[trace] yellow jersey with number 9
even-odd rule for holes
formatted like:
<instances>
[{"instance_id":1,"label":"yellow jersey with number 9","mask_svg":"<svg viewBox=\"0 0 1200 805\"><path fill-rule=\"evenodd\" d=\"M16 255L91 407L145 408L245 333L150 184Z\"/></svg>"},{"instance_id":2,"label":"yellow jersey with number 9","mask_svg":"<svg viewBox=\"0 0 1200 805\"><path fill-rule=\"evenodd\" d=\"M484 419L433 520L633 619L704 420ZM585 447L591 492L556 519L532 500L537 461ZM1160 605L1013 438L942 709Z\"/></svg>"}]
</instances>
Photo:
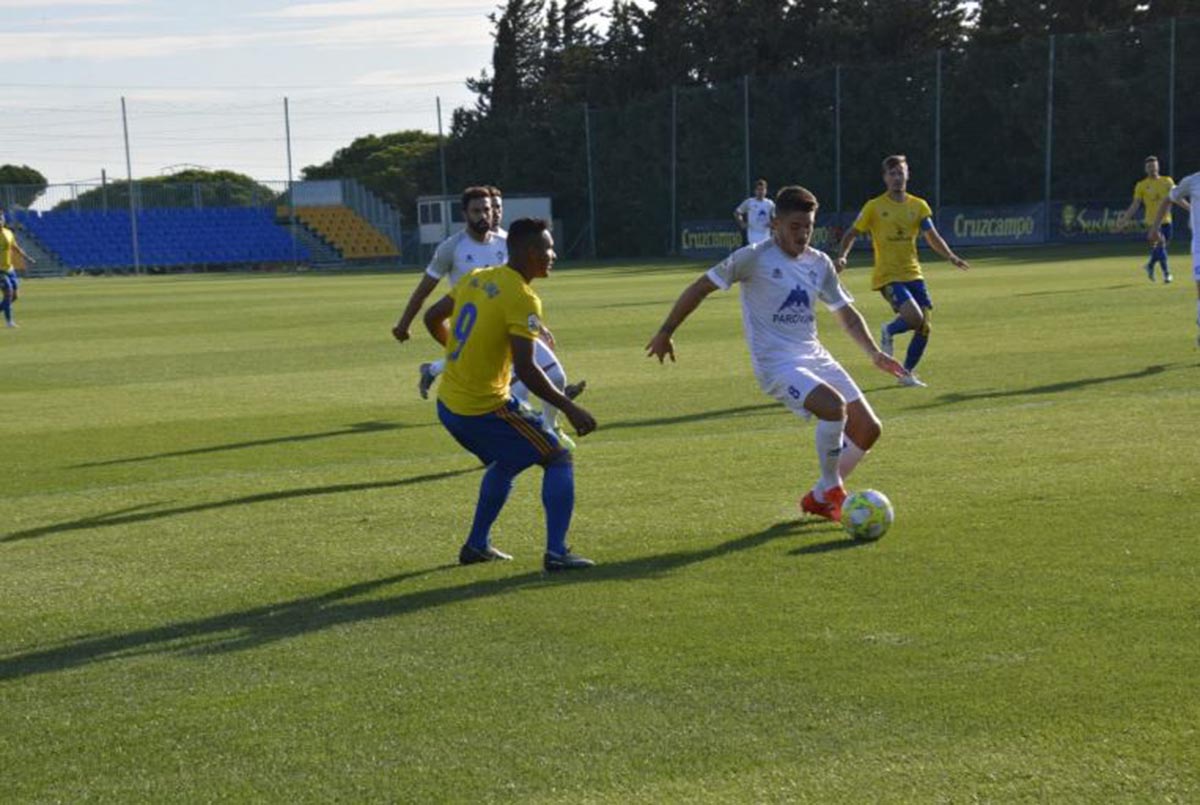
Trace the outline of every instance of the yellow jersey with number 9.
<instances>
[{"instance_id":1,"label":"yellow jersey with number 9","mask_svg":"<svg viewBox=\"0 0 1200 805\"><path fill-rule=\"evenodd\" d=\"M1144 208L1144 220L1147 225L1152 223L1159 207L1175 185L1172 179L1166 176L1160 176L1156 178L1147 177L1136 183L1134 190L1134 198L1142 203ZM1163 220L1163 224L1172 222L1170 206Z\"/></svg>"},{"instance_id":2,"label":"yellow jersey with number 9","mask_svg":"<svg viewBox=\"0 0 1200 805\"><path fill-rule=\"evenodd\" d=\"M452 413L471 416L490 413L505 405L508 399L512 372L512 358L509 337L514 336L533 340L541 330L541 301L519 272L507 265L475 269L456 284L451 293L454 303L445 355L446 362L438 394L439 399Z\"/></svg>"},{"instance_id":3,"label":"yellow jersey with number 9","mask_svg":"<svg viewBox=\"0 0 1200 805\"><path fill-rule=\"evenodd\" d=\"M908 194L903 202L895 202L886 193L867 201L852 226L855 230L870 234L874 253L874 268L872 276L872 289L877 290L888 283L912 281L922 278L916 242L924 221L932 217L932 210L922 198Z\"/></svg>"},{"instance_id":4,"label":"yellow jersey with number 9","mask_svg":"<svg viewBox=\"0 0 1200 805\"><path fill-rule=\"evenodd\" d=\"M11 230L6 227L0 227L0 271L7 273L15 271L13 259L15 235Z\"/></svg>"}]
</instances>

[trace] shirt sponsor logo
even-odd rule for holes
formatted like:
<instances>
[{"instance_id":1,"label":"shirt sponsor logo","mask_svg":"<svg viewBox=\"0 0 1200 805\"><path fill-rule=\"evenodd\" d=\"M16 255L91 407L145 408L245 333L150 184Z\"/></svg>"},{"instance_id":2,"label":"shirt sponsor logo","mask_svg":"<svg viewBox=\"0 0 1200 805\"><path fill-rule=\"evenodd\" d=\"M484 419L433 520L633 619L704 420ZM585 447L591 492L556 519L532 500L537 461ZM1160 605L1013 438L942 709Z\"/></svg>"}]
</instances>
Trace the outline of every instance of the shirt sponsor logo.
<instances>
[{"instance_id":1,"label":"shirt sponsor logo","mask_svg":"<svg viewBox=\"0 0 1200 805\"><path fill-rule=\"evenodd\" d=\"M797 285L793 288L772 318L773 323L794 325L813 322L813 317L810 311L811 303L809 295L801 286Z\"/></svg>"},{"instance_id":2,"label":"shirt sponsor logo","mask_svg":"<svg viewBox=\"0 0 1200 805\"><path fill-rule=\"evenodd\" d=\"M530 314L527 321L530 332L537 333L541 331L541 322L536 314Z\"/></svg>"}]
</instances>

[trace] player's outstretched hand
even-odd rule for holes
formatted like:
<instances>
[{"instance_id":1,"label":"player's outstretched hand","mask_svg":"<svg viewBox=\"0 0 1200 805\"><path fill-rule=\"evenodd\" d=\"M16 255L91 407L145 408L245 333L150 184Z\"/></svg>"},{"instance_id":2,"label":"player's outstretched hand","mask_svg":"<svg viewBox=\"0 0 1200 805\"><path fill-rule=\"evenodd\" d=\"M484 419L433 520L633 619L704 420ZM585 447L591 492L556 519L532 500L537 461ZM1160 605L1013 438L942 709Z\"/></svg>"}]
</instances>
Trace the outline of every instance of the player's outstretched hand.
<instances>
[{"instance_id":1,"label":"player's outstretched hand","mask_svg":"<svg viewBox=\"0 0 1200 805\"><path fill-rule=\"evenodd\" d=\"M909 374L902 364L894 358L881 351L876 351L872 357L874 365L881 370L890 374L898 378L903 377Z\"/></svg>"},{"instance_id":2,"label":"player's outstretched hand","mask_svg":"<svg viewBox=\"0 0 1200 805\"><path fill-rule=\"evenodd\" d=\"M1147 239L1151 245L1157 245L1161 242L1162 236L1160 230L1157 228L1153 228L1148 231Z\"/></svg>"},{"instance_id":3,"label":"player's outstretched hand","mask_svg":"<svg viewBox=\"0 0 1200 805\"><path fill-rule=\"evenodd\" d=\"M647 357L658 357L660 364L664 362L665 357L669 356L672 362L676 362L673 341L670 334L660 330L654 336L646 346L647 353Z\"/></svg>"},{"instance_id":4,"label":"player's outstretched hand","mask_svg":"<svg viewBox=\"0 0 1200 805\"><path fill-rule=\"evenodd\" d=\"M542 341L552 350L556 349L556 341L551 331L544 326L540 327L539 335Z\"/></svg>"},{"instance_id":5,"label":"player's outstretched hand","mask_svg":"<svg viewBox=\"0 0 1200 805\"><path fill-rule=\"evenodd\" d=\"M957 268L964 271L970 269L970 264L965 260L955 255L950 262Z\"/></svg>"},{"instance_id":6,"label":"player's outstretched hand","mask_svg":"<svg viewBox=\"0 0 1200 805\"><path fill-rule=\"evenodd\" d=\"M583 437L596 429L597 425L596 421L592 415L585 409L576 405L570 407L562 410L574 428L578 436Z\"/></svg>"},{"instance_id":7,"label":"player's outstretched hand","mask_svg":"<svg viewBox=\"0 0 1200 805\"><path fill-rule=\"evenodd\" d=\"M838 255L833 261L836 272L840 274L847 268L847 258Z\"/></svg>"},{"instance_id":8,"label":"player's outstretched hand","mask_svg":"<svg viewBox=\"0 0 1200 805\"><path fill-rule=\"evenodd\" d=\"M410 335L409 329L402 327L398 322L391 330L393 336L397 341L402 342L409 340Z\"/></svg>"}]
</instances>

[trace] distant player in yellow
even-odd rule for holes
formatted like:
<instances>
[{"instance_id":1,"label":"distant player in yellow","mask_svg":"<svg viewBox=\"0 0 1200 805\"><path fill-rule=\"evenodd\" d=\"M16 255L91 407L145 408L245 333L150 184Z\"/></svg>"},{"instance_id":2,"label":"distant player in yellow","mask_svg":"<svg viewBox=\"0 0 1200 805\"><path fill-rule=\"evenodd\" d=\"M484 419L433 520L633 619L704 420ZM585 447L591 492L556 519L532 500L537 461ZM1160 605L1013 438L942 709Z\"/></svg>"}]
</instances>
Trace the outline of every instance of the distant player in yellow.
<instances>
[{"instance_id":1,"label":"distant player in yellow","mask_svg":"<svg viewBox=\"0 0 1200 805\"><path fill-rule=\"evenodd\" d=\"M1144 222L1149 227L1153 225L1155 216L1176 183L1169 177L1160 175L1160 169L1157 157L1152 155L1146 158L1144 165L1146 177L1135 184L1131 205L1120 215L1119 222L1122 226L1127 225L1139 206L1144 208ZM1160 264L1164 283L1172 283L1172 276L1169 269L1167 248L1172 234L1172 220L1168 203L1166 214L1157 228L1162 237L1152 239L1151 254L1145 268L1149 281L1154 281L1154 267L1156 263Z\"/></svg>"},{"instance_id":2,"label":"distant player in yellow","mask_svg":"<svg viewBox=\"0 0 1200 805\"><path fill-rule=\"evenodd\" d=\"M902 386L926 386L913 372L928 343L932 305L924 280L918 257L916 238L921 233L932 249L959 269L966 270L970 265L954 253L935 229L931 207L922 199L907 193L909 169L905 155L891 155L883 161L883 179L887 192L868 201L842 239L835 265L839 273L847 266L847 256L860 233L871 235L874 254L872 289L880 291L898 317L882 327L880 348L889 355L893 354L894 336L910 330L914 332L903 363L907 373L898 378Z\"/></svg>"},{"instance_id":3,"label":"distant player in yellow","mask_svg":"<svg viewBox=\"0 0 1200 805\"><path fill-rule=\"evenodd\" d=\"M3 294L0 304L0 311L3 315L6 328L14 328L18 326L15 322L12 309L19 296L19 280L14 261L14 252L21 255L27 265L36 262L20 246L13 231L7 227L4 213L0 210L0 288Z\"/></svg>"},{"instance_id":4,"label":"distant player in yellow","mask_svg":"<svg viewBox=\"0 0 1200 805\"><path fill-rule=\"evenodd\" d=\"M573 457L549 423L512 397L510 386L514 370L518 379L534 394L560 409L582 437L596 428L595 419L552 384L534 358L534 344L542 330L542 303L531 286L535 279L548 277L556 257L547 221L524 218L514 222L508 234L508 263L473 270L458 282L450 294L430 308L423 319L432 336L445 346L446 365L438 392L438 419L457 441L486 465L472 526L458 557L462 565L513 558L491 545L490 530L505 503L517 475L534 464L543 465L542 499L547 521L547 545L542 564L548 572L591 568L593 561L572 553L565 542L574 506Z\"/></svg>"}]
</instances>

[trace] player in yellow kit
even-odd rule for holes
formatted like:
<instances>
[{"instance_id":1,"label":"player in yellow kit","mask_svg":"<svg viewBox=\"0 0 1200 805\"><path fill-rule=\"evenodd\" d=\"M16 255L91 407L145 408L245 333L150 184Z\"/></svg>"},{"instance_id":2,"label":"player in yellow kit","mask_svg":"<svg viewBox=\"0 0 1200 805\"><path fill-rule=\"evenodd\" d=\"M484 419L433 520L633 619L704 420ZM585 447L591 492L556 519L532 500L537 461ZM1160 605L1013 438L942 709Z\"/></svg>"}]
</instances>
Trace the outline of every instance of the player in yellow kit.
<instances>
[{"instance_id":1,"label":"player in yellow kit","mask_svg":"<svg viewBox=\"0 0 1200 805\"><path fill-rule=\"evenodd\" d=\"M597 427L594 418L555 387L534 359L534 342L542 331L542 303L531 287L533 280L549 276L556 255L547 221L524 218L514 222L508 234L508 263L474 270L458 281L451 293L428 310L423 320L433 337L445 346L446 364L438 394L438 418L454 438L486 465L472 526L458 557L462 565L513 558L490 544L490 530L505 503L516 476L535 463L543 466L542 500L546 511L547 545L542 564L547 571L587 569L594 562L571 552L565 541L574 507L574 482L572 456L548 422L512 397L510 388L513 371L531 392L561 410L582 437Z\"/></svg>"},{"instance_id":2,"label":"player in yellow kit","mask_svg":"<svg viewBox=\"0 0 1200 805\"><path fill-rule=\"evenodd\" d=\"M2 294L0 301L0 312L3 316L6 328L17 328L13 315L13 304L18 300L20 284L14 262L14 253L20 254L28 266L35 262L20 246L13 231L7 227L4 213L0 210L0 290Z\"/></svg>"},{"instance_id":3,"label":"player in yellow kit","mask_svg":"<svg viewBox=\"0 0 1200 805\"><path fill-rule=\"evenodd\" d=\"M1146 177L1137 182L1134 188L1131 204L1120 216L1119 223L1123 226L1127 225L1139 206L1144 207L1144 221L1148 228L1153 225L1155 216L1175 184L1171 177L1160 175L1160 169L1157 157L1152 155L1146 158L1144 165ZM1172 219L1168 203L1165 215L1158 227L1161 237L1152 239L1151 253L1145 269L1149 280L1154 281L1154 265L1160 264L1164 283L1169 283L1173 280L1169 269L1167 249L1172 233Z\"/></svg>"},{"instance_id":4,"label":"player in yellow kit","mask_svg":"<svg viewBox=\"0 0 1200 805\"><path fill-rule=\"evenodd\" d=\"M871 287L881 292L898 316L882 328L880 346L888 355L892 354L894 336L910 330L914 333L903 362L907 373L898 378L902 386L926 386L913 372L921 358L928 342L932 307L918 258L916 238L921 233L931 248L958 268L966 270L970 265L954 253L935 229L931 207L922 199L907 193L909 170L905 155L891 155L883 161L883 180L888 191L868 201L842 239L835 265L839 273L846 267L848 254L859 234L870 234L874 253L874 265Z\"/></svg>"}]
</instances>

